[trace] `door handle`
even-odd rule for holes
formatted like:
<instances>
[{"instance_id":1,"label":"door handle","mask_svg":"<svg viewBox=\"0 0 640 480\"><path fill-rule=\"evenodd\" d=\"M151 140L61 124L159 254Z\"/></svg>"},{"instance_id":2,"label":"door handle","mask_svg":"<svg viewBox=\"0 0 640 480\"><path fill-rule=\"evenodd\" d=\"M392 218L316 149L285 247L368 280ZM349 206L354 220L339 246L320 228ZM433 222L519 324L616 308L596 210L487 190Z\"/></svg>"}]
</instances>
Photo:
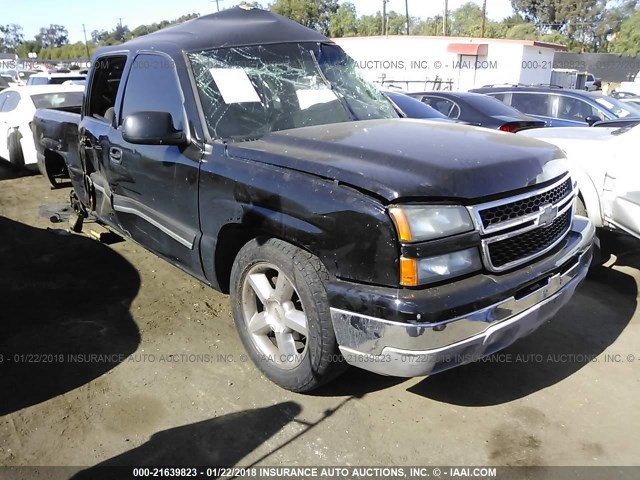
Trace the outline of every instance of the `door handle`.
<instances>
[{"instance_id":1,"label":"door handle","mask_svg":"<svg viewBox=\"0 0 640 480\"><path fill-rule=\"evenodd\" d=\"M122 151L120 148L112 147L109 150L109 157L111 162L115 164L121 164L122 160Z\"/></svg>"}]
</instances>

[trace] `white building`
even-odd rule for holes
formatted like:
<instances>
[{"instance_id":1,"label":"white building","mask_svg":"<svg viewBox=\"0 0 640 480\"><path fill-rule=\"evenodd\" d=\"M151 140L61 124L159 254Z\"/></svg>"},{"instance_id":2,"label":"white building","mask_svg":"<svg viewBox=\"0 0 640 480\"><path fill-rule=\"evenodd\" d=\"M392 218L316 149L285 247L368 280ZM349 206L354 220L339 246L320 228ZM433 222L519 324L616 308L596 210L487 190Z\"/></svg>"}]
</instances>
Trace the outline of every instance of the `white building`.
<instances>
[{"instance_id":1,"label":"white building","mask_svg":"<svg viewBox=\"0 0 640 480\"><path fill-rule=\"evenodd\" d=\"M565 46L529 40L516 40L458 37L403 36L349 37L332 39L338 44L354 59L368 80L380 83L387 87L393 86L410 91L445 89L461 91L492 84L550 84L554 52L567 50Z\"/></svg>"}]
</instances>

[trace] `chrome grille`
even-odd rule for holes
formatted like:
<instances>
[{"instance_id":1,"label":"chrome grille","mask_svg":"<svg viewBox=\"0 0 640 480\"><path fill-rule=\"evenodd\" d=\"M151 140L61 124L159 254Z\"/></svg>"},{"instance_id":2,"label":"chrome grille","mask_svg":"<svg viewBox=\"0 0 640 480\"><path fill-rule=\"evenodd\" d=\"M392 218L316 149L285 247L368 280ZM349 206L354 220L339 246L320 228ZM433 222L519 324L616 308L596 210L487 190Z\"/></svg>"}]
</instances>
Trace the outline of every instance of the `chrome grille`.
<instances>
[{"instance_id":1,"label":"chrome grille","mask_svg":"<svg viewBox=\"0 0 640 480\"><path fill-rule=\"evenodd\" d=\"M557 240L565 235L570 226L572 209L568 209L565 213L558 217L548 226L538 228L519 235L510 237L503 240L494 242L489 244L488 249L489 254L492 265L499 268L522 259L535 257L539 253L544 251L557 242Z\"/></svg>"},{"instance_id":2,"label":"chrome grille","mask_svg":"<svg viewBox=\"0 0 640 480\"><path fill-rule=\"evenodd\" d=\"M557 203L572 193L572 188L571 179L567 178L564 182L550 190L532 196L524 199L500 205L481 211L480 214L484 228L489 227L496 224L528 215L535 212L543 205Z\"/></svg>"},{"instance_id":3,"label":"chrome grille","mask_svg":"<svg viewBox=\"0 0 640 480\"><path fill-rule=\"evenodd\" d=\"M566 235L570 230L573 216L573 201L577 193L572 178L567 174L548 186L533 190L527 193L475 206L469 208L480 231L483 261L488 270L498 272L509 270L541 256L555 247Z\"/></svg>"}]
</instances>

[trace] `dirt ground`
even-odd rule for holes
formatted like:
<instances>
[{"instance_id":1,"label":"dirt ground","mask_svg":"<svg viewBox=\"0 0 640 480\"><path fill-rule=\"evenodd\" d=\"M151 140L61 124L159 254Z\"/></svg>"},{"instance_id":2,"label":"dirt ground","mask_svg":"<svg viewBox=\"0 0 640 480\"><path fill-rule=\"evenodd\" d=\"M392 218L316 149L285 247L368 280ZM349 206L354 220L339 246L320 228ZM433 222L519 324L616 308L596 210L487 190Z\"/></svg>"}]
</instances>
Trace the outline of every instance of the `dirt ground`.
<instances>
[{"instance_id":1,"label":"dirt ground","mask_svg":"<svg viewBox=\"0 0 640 480\"><path fill-rule=\"evenodd\" d=\"M288 393L269 382L247 361L231 319L228 299L129 241L106 245L85 236L71 235L38 213L41 205L64 204L70 189L52 191L42 176L20 176L0 166L0 418L0 465L143 465L147 464L304 465L640 465L640 446L637 434L640 423L640 317L638 310L640 243L628 238L616 241L614 265L591 274L570 304L542 328L495 357L427 378L404 379L388 378L353 369L336 382L311 396Z\"/></svg>"}]
</instances>

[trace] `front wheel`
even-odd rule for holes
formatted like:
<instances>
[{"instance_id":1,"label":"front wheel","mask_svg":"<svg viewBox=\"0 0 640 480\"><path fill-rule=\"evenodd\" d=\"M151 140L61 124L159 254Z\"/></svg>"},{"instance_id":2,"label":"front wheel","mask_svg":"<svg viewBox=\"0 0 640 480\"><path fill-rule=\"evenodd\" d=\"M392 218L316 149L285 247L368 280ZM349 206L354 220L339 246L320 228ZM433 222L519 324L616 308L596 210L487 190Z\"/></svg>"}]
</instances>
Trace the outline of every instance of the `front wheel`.
<instances>
[{"instance_id":1,"label":"front wheel","mask_svg":"<svg viewBox=\"0 0 640 480\"><path fill-rule=\"evenodd\" d=\"M332 324L325 286L329 276L324 266L317 257L281 240L269 239L264 241L252 240L243 247L238 254L231 273L231 301L234 320L244 346L255 365L272 381L285 389L298 392L308 392L331 380L344 370L345 364L339 352Z\"/></svg>"}]
</instances>

